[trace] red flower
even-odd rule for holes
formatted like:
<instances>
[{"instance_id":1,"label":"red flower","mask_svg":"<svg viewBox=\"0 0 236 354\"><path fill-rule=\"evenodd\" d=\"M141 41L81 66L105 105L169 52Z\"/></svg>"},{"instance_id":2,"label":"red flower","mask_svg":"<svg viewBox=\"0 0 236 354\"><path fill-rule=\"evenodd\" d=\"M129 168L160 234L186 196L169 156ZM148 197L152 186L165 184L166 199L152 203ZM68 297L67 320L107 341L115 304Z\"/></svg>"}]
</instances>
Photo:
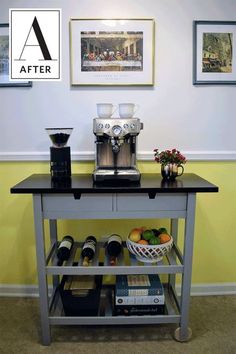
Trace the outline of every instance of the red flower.
<instances>
[{"instance_id":1,"label":"red flower","mask_svg":"<svg viewBox=\"0 0 236 354\"><path fill-rule=\"evenodd\" d=\"M153 150L154 152L155 161L162 164L166 165L170 163L175 164L176 164L179 166L182 164L186 163L186 157L181 154L176 148L171 149L173 150L166 150L159 152L159 149L155 149Z\"/></svg>"}]
</instances>

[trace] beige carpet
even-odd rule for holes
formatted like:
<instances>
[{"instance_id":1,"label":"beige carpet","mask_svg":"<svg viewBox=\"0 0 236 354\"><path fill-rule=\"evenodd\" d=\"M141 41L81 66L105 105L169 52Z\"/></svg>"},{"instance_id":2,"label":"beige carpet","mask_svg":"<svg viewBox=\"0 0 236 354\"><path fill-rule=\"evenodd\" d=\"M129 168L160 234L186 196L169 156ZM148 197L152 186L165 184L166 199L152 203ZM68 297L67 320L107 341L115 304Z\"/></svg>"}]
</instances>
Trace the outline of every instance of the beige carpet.
<instances>
[{"instance_id":1,"label":"beige carpet","mask_svg":"<svg viewBox=\"0 0 236 354\"><path fill-rule=\"evenodd\" d=\"M77 353L86 354L173 354L236 354L236 296L213 296L209 297L192 297L191 302L190 327L192 328L193 334L191 341L187 343L178 343L173 339L174 325L129 326L115 327L111 326L107 327L73 326L52 326L52 344L48 347L42 346L40 342L40 326L38 306L38 299L16 298L0 298L0 354L15 354L19 353L28 354L48 353L67 354Z\"/></svg>"}]
</instances>

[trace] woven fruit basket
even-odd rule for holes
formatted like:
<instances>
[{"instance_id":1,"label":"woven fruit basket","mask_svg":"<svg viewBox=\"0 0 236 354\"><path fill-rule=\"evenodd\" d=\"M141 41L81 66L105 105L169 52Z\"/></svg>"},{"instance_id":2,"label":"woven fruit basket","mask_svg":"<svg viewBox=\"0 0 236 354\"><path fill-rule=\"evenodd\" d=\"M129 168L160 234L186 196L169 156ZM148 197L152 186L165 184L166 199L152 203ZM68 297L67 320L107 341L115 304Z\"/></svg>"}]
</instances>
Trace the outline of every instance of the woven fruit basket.
<instances>
[{"instance_id":1,"label":"woven fruit basket","mask_svg":"<svg viewBox=\"0 0 236 354\"><path fill-rule=\"evenodd\" d=\"M127 238L126 242L129 252L135 255L137 260L143 262L150 263L154 263L160 261L171 249L173 245L173 239L170 235L170 239L169 241L162 244L156 245L145 245L134 242Z\"/></svg>"}]
</instances>

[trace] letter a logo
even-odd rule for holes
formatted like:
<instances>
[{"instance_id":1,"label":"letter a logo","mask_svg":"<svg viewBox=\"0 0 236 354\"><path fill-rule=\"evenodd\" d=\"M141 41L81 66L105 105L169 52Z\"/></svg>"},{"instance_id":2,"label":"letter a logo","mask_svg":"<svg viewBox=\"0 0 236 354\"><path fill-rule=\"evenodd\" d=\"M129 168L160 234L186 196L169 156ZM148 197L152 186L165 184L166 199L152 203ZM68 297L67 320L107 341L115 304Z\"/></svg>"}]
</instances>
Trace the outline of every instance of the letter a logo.
<instances>
[{"instance_id":1,"label":"letter a logo","mask_svg":"<svg viewBox=\"0 0 236 354\"><path fill-rule=\"evenodd\" d=\"M30 46L31 48L32 44L27 44L28 39L33 28L35 34L38 41L38 46L40 46L44 59L45 60L52 60L51 56L50 54L46 43L40 27L36 16L35 16L31 27L28 33L26 40L19 58L19 60L21 60L25 47Z\"/></svg>"},{"instance_id":2,"label":"letter a logo","mask_svg":"<svg viewBox=\"0 0 236 354\"><path fill-rule=\"evenodd\" d=\"M23 9L18 8L16 9L9 9L9 20L10 24L9 41L9 65L9 81L61 81L61 75L61 9L41 9L31 9L27 8Z\"/></svg>"}]
</instances>

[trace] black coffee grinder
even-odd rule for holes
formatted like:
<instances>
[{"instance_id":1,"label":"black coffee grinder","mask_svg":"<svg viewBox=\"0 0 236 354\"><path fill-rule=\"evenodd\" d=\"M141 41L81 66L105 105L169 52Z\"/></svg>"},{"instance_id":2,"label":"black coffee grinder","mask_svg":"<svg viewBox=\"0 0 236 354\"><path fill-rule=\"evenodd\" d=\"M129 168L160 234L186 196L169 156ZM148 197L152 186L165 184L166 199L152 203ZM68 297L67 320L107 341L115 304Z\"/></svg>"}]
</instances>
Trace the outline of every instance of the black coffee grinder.
<instances>
[{"instance_id":1,"label":"black coffee grinder","mask_svg":"<svg viewBox=\"0 0 236 354\"><path fill-rule=\"evenodd\" d=\"M71 176L71 160L70 147L66 146L69 138L72 132L73 128L45 128L53 144L50 148L50 166L51 178L53 182L62 182L70 180Z\"/></svg>"}]
</instances>

